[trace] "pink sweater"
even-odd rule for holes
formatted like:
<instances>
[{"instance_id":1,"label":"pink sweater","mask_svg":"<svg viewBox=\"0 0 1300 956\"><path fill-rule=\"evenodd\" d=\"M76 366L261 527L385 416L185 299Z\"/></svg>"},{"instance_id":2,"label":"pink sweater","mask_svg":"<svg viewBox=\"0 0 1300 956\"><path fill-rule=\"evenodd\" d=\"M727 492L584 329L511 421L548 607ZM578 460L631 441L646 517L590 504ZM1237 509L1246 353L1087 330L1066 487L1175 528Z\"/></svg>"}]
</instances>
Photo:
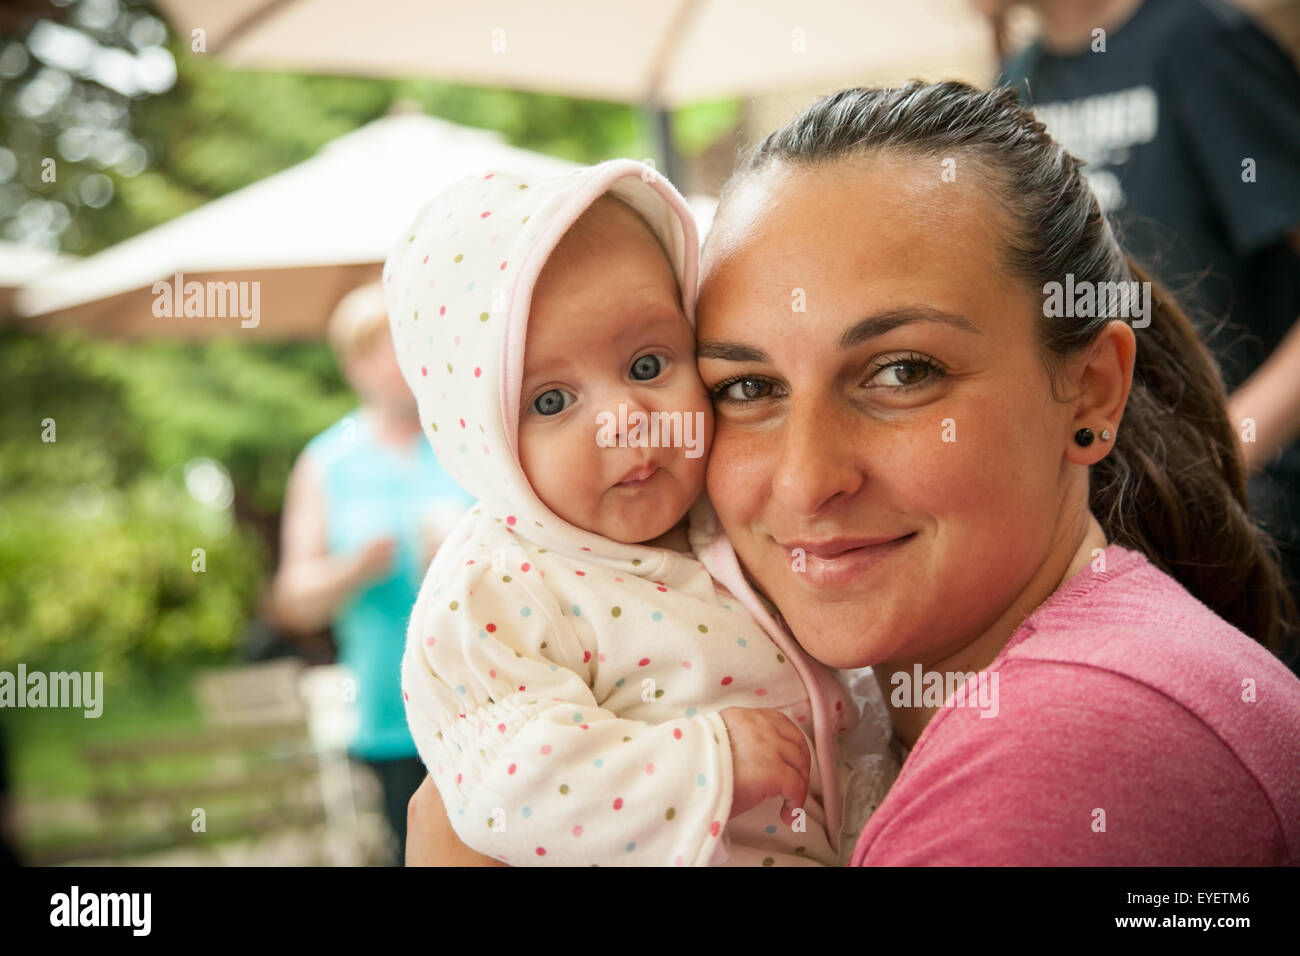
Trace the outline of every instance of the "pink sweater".
<instances>
[{"instance_id":1,"label":"pink sweater","mask_svg":"<svg viewBox=\"0 0 1300 956\"><path fill-rule=\"evenodd\" d=\"M898 779L859 837L850 865L1297 865L1300 861L1300 682L1267 650L1217 616L1140 554L1112 545L1105 553L1105 572L1084 569L1026 619L987 671L999 675L997 716L986 719L975 706L945 707L930 721L907 760Z\"/></svg>"}]
</instances>

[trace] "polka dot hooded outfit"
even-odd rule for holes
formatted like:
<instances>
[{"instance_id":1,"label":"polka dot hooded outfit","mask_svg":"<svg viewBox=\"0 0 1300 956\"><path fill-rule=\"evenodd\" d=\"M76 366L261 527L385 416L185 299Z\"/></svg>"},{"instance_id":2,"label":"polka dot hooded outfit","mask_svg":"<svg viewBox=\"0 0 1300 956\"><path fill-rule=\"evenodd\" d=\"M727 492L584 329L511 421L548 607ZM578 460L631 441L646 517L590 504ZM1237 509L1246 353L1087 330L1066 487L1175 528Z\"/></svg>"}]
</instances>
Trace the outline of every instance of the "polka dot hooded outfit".
<instances>
[{"instance_id":1,"label":"polka dot hooded outfit","mask_svg":"<svg viewBox=\"0 0 1300 956\"><path fill-rule=\"evenodd\" d=\"M527 324L533 287L550 252L582 212L608 191L635 208L660 240L679 280L686 317L693 323L699 240L689 210L674 188L638 162L617 160L536 182L496 171L465 179L428 202L391 251L382 273L397 357L418 402L423 429L444 468L479 501L451 532L426 576L410 622L401 680L410 730L460 837L471 848L514 865L805 865L836 864L844 769L835 758L835 735L855 726L858 711L830 672L806 656L747 585L706 497L692 506L689 536L694 555L614 541L568 524L537 498L519 464L516 445ZM718 711L731 705L782 710L808 735L813 765L802 830L781 823L779 796L729 820L733 775L729 736Z\"/></svg>"}]
</instances>

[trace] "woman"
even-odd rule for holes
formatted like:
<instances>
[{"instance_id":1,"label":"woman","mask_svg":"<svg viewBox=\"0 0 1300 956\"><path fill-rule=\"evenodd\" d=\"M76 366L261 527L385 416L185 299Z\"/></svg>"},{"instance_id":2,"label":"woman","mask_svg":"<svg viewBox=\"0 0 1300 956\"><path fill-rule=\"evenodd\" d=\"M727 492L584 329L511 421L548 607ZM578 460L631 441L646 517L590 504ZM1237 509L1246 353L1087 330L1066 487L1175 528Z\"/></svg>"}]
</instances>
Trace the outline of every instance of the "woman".
<instances>
[{"instance_id":1,"label":"woman","mask_svg":"<svg viewBox=\"0 0 1300 956\"><path fill-rule=\"evenodd\" d=\"M382 789L386 816L397 837L398 858L405 843L406 804L425 773L405 721L398 687L406 624L426 567L443 535L473 500L444 473L420 431L416 405L398 366L391 339L382 289L377 283L353 290L338 304L329 322L329 339L346 379L361 398L361 406L309 442L292 471L284 505L281 564L271 591L278 625L288 632L311 633L332 624L342 661L353 675L359 724L349 751L376 773Z\"/></svg>"},{"instance_id":2,"label":"woman","mask_svg":"<svg viewBox=\"0 0 1300 956\"><path fill-rule=\"evenodd\" d=\"M1098 312L1096 294L1145 277L1120 250L1079 170L1008 91L980 92L959 83L839 93L815 105L761 143L726 189L705 251L698 314L700 373L715 397L716 429L707 482L723 526L753 586L771 598L804 648L833 668L873 666L893 719L904 770L858 840L854 864L1295 864L1300 855L1300 684L1266 648L1279 649L1295 616L1269 545L1245 514L1242 462L1217 372L1183 314L1159 287L1131 302L1132 324ZM937 699L928 692L933 674L949 689ZM413 800L413 819L431 814Z\"/></svg>"}]
</instances>

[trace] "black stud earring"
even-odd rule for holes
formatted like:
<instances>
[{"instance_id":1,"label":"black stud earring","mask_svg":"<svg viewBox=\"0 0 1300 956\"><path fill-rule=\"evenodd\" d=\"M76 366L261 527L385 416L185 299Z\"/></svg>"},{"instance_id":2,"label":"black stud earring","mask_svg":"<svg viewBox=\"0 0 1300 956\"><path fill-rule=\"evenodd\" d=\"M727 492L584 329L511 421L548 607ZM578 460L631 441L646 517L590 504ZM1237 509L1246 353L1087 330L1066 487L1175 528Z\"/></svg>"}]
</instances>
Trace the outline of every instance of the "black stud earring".
<instances>
[{"instance_id":1,"label":"black stud earring","mask_svg":"<svg viewBox=\"0 0 1300 956\"><path fill-rule=\"evenodd\" d=\"M1090 428L1085 427L1078 430L1074 437L1077 444L1083 447L1089 446L1094 441L1094 435Z\"/></svg>"}]
</instances>

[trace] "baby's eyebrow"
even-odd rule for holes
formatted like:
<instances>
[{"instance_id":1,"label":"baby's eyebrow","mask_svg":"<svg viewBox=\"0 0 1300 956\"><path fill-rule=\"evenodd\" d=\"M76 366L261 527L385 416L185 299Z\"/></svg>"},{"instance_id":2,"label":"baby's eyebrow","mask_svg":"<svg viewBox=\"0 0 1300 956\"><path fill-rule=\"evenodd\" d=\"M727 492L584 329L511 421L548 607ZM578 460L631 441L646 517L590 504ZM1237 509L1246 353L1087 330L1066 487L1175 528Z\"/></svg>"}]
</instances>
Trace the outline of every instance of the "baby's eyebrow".
<instances>
[{"instance_id":1,"label":"baby's eyebrow","mask_svg":"<svg viewBox=\"0 0 1300 956\"><path fill-rule=\"evenodd\" d=\"M647 338L655 334L661 327L665 329L688 324L684 314L679 307L676 311L657 309L648 309L633 323L629 323L612 334L598 337L593 341L586 342L587 348L570 350L563 353L554 355L544 362L535 364L527 363L522 381L523 385L530 384L533 380L565 375L576 366L581 366L591 359L592 348L628 349L631 342Z\"/></svg>"}]
</instances>

